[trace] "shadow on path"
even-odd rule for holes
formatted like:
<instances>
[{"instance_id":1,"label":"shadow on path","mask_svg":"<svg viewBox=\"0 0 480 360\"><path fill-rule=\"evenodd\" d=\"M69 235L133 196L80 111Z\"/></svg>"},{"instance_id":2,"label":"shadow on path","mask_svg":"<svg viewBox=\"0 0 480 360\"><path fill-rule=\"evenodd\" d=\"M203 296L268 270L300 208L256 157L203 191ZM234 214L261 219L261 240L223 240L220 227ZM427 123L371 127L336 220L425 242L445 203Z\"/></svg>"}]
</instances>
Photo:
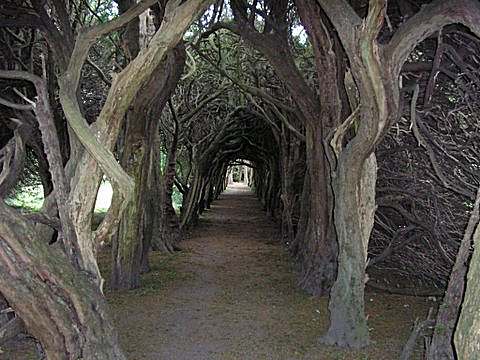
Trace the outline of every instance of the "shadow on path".
<instances>
[{"instance_id":1,"label":"shadow on path","mask_svg":"<svg viewBox=\"0 0 480 360\"><path fill-rule=\"evenodd\" d=\"M259 202L248 188L240 184L233 184L203 215L187 240L181 244L185 251L172 255L151 253L152 271L142 277L142 287L138 290L107 293L122 345L129 360L292 360L296 359L317 360L331 360L396 359L416 317L425 318L429 305L423 298L367 293L366 306L373 345L362 351L351 352L321 345L317 340L326 330L328 322L327 299L312 298L297 288L294 271L290 260L283 247L276 239L276 225L266 217ZM36 359L31 341L23 341L0 354L0 359L17 360ZM100 260L104 273L108 274L109 254L105 253ZM422 358L418 352L414 358Z\"/></svg>"},{"instance_id":2,"label":"shadow on path","mask_svg":"<svg viewBox=\"0 0 480 360\"><path fill-rule=\"evenodd\" d=\"M137 297L136 305L129 294L124 302L120 294L114 294L112 305L117 316L117 321L122 343L131 360L237 360L263 359L282 360L305 359L396 359L409 333L411 324L417 316L423 316L428 306L423 299L386 295L368 294L367 306L374 345L362 352L346 352L319 344L318 339L326 329L328 322L327 299L312 298L297 288L294 270L284 248L275 238L276 226L265 214L259 202L245 185L233 184L204 214L188 239L181 244L187 250L173 259L159 271L162 280L171 271L173 281L167 281L164 288Z\"/></svg>"}]
</instances>

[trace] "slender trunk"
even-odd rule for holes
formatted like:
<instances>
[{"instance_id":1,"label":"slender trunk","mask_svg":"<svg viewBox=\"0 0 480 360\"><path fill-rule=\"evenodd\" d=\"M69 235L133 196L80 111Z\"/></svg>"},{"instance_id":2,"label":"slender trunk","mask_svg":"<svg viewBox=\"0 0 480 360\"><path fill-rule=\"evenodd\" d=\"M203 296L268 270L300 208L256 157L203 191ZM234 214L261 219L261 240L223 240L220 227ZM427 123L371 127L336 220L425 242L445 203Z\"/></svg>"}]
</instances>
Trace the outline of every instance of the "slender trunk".
<instances>
[{"instance_id":1,"label":"slender trunk","mask_svg":"<svg viewBox=\"0 0 480 360\"><path fill-rule=\"evenodd\" d=\"M480 353L480 314L478 310L480 307L480 283L478 280L480 277L480 252L479 248L480 240L480 227L478 224L478 209L477 207L476 222L476 229L473 236L473 241L474 249L467 276L467 281L465 294L460 315L454 336L454 341L456 354L459 360L465 360L476 359Z\"/></svg>"},{"instance_id":2,"label":"slender trunk","mask_svg":"<svg viewBox=\"0 0 480 360\"><path fill-rule=\"evenodd\" d=\"M295 144L289 144L284 131L282 131L280 154L281 190L282 213L281 216L282 241L288 246L294 241L293 213L295 202L294 182L295 150Z\"/></svg>"},{"instance_id":3,"label":"slender trunk","mask_svg":"<svg viewBox=\"0 0 480 360\"><path fill-rule=\"evenodd\" d=\"M192 172L192 177L193 179L191 185L187 194L184 211L182 215L181 224L181 228L183 228L194 223L198 216L198 210L200 198L202 192L203 184L203 178L200 174L198 168L196 168L197 165L193 165L195 166Z\"/></svg>"},{"instance_id":4,"label":"slender trunk","mask_svg":"<svg viewBox=\"0 0 480 360\"><path fill-rule=\"evenodd\" d=\"M179 220L172 203L173 190L176 172L176 158L178 138L178 124L176 124L171 144L170 144L164 171L160 197L158 200L160 204L159 220L160 224L159 235L155 246L160 250L171 252L174 250L181 237Z\"/></svg>"},{"instance_id":5,"label":"slender trunk","mask_svg":"<svg viewBox=\"0 0 480 360\"><path fill-rule=\"evenodd\" d=\"M477 198L473 209L458 252L454 266L451 273L447 289L442 304L439 308L434 331L427 356L428 360L448 360L454 358L453 340L455 328L458 318L465 288L465 284L472 241L472 237L479 220L480 191L478 192Z\"/></svg>"}]
</instances>

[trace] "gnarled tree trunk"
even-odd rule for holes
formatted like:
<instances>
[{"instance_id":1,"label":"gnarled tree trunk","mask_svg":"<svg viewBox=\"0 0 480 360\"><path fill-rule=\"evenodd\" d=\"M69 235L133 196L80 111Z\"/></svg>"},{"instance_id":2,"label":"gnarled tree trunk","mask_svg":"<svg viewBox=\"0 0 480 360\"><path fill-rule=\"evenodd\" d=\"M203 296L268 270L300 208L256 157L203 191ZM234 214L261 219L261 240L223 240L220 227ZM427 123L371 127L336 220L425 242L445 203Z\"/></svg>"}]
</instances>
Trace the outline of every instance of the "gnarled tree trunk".
<instances>
[{"instance_id":1,"label":"gnarled tree trunk","mask_svg":"<svg viewBox=\"0 0 480 360\"><path fill-rule=\"evenodd\" d=\"M49 246L46 242L39 241L33 224L24 220L20 214L0 203L0 215L2 219L0 226L0 245L2 249L2 261L0 261L0 288L10 304L25 323L29 333L41 342L48 359L70 360L83 359L125 359L119 347L116 334L107 310L107 304L94 279L86 277L84 273L73 267L58 245Z\"/></svg>"},{"instance_id":2,"label":"gnarled tree trunk","mask_svg":"<svg viewBox=\"0 0 480 360\"><path fill-rule=\"evenodd\" d=\"M328 187L330 186L329 181L328 167L323 149L323 133L320 126L306 124L306 159L309 178L309 196L305 199L307 203L307 218L303 237L298 245L301 270L300 285L310 293L318 296L327 294L331 287L336 274L336 245L334 241L335 235L333 227L324 225L331 222Z\"/></svg>"},{"instance_id":3,"label":"gnarled tree trunk","mask_svg":"<svg viewBox=\"0 0 480 360\"><path fill-rule=\"evenodd\" d=\"M364 288L366 280L365 273L368 245L374 219L375 202L376 163L374 153L366 160L359 159L354 153L344 159L340 157L333 183L335 195L335 210L334 215L339 247L338 252L338 271L337 278L331 290L329 305L331 324L325 339L329 343L341 346L358 348L368 344L368 328L365 316L364 305Z\"/></svg>"},{"instance_id":4,"label":"gnarled tree trunk","mask_svg":"<svg viewBox=\"0 0 480 360\"><path fill-rule=\"evenodd\" d=\"M137 97L133 112L127 119L127 124L124 154L122 161L126 171L135 179L135 192L133 200L128 206L119 225L119 231L113 245L112 287L118 289L131 289L139 286L140 273L148 269L148 251L151 245L154 232L170 233L165 227L172 214L168 213L164 216L164 206L157 212L154 203L166 204L171 203L171 195L173 180L165 176L162 182L148 183L156 178L148 175L159 167L158 158L154 153L159 152L160 148L158 143L155 139L158 128L157 122L166 103L180 78L185 60L185 50L182 44L167 54L166 60L158 67L156 72L143 89L141 96ZM159 217L157 224L159 228L150 229L146 228L147 218L155 217ZM148 187L160 186L161 191L149 194ZM173 160L169 159L175 164L176 143L174 143ZM160 196L157 200L151 197L155 193ZM173 167L173 177L175 174L175 167ZM167 187L170 183L170 194ZM148 142L144 140L146 133ZM165 241L161 235L161 242ZM167 165L171 167L170 161Z\"/></svg>"}]
</instances>

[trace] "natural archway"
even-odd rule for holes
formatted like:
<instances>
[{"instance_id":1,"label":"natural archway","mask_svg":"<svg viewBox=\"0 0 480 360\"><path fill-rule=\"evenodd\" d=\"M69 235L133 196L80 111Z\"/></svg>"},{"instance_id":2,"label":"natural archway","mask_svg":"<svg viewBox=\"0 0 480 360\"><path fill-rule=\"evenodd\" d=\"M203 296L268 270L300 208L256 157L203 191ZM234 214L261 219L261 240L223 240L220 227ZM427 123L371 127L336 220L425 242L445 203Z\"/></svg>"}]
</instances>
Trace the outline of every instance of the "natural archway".
<instances>
[{"instance_id":1,"label":"natural archway","mask_svg":"<svg viewBox=\"0 0 480 360\"><path fill-rule=\"evenodd\" d=\"M214 331L233 333L236 326L219 322L229 317L214 310L217 299L223 312L234 312L237 298L265 346L244 349L252 359L272 351L276 358L295 358L295 343L305 347L297 357L361 356L406 358L416 351L431 359L448 359L478 345L478 339L468 334L467 314L475 313L477 287L472 282L479 256L471 256L471 246L478 231L479 144L480 6L477 0L336 0L141 0L7 0L0 7L0 341L28 331L49 359L124 359L113 324L141 323L132 306L136 295L147 311L165 314L169 301L186 316L169 315L173 328L181 337L200 328L193 295L203 296L199 317ZM207 350L238 343L242 333L252 345L255 338L243 333L249 321L239 320L239 334L213 343L192 335ZM113 188L112 205L102 213L96 213L95 204L102 181L109 181ZM393 308L398 315L400 335L390 350L378 329L390 334L395 324L380 321ZM189 349L182 353L169 342L147 354L173 352L173 357L193 356ZM415 323L402 312L400 302L406 302L421 319ZM442 305L429 311L421 296L441 298ZM211 296L210 281L217 282L216 291L231 293L221 300ZM144 339L126 339L121 329L121 346L144 344ZM105 292L116 314L132 314L112 321ZM282 331L302 334L289 344ZM429 337L426 349L416 341L420 334ZM289 345L267 341L276 335ZM150 327L158 317L142 318ZM465 314L459 317L465 290ZM262 306L273 318L260 316ZM432 336L423 331L435 323ZM256 289L248 303L249 286ZM285 315L273 309L277 301ZM183 305L170 292L186 299ZM114 302L125 298L125 308ZM466 277L471 257L472 272Z\"/></svg>"}]
</instances>

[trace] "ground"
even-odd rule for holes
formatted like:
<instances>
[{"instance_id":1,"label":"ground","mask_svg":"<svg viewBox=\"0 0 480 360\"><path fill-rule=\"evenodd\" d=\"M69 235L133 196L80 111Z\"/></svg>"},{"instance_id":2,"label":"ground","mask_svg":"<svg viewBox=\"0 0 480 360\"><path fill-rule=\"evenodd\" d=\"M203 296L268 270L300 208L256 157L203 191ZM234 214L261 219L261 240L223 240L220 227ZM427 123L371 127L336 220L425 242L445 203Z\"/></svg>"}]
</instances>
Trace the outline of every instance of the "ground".
<instances>
[{"instance_id":1,"label":"ground","mask_svg":"<svg viewBox=\"0 0 480 360\"><path fill-rule=\"evenodd\" d=\"M278 241L277 226L267 218L258 201L245 186L237 184L225 192L201 218L199 224L182 244L184 251L171 255L153 253L151 257L152 271L142 277L142 288L132 291L107 293L123 347L129 360L228 360L361 359L396 359L409 334L412 324L417 317L424 318L432 304L427 298L382 294L366 292L366 306L371 336L371 345L363 351L349 352L322 345L319 339L328 327L327 299L308 296L296 286L295 270L285 249ZM22 347L28 348L28 344L17 343L14 351L7 351L0 355L0 359L32 359ZM419 351L415 358L422 358Z\"/></svg>"}]
</instances>

